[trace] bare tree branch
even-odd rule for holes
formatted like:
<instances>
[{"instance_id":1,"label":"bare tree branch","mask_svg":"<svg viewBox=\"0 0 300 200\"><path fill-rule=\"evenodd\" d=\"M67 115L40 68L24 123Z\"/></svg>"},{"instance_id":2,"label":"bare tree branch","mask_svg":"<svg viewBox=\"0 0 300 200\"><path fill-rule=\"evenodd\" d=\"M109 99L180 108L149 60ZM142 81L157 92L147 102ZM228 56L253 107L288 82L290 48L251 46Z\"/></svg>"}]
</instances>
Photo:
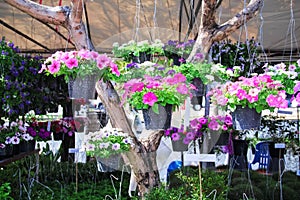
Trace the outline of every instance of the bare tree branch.
<instances>
[{"instance_id":1,"label":"bare tree branch","mask_svg":"<svg viewBox=\"0 0 300 200\"><path fill-rule=\"evenodd\" d=\"M258 10L260 9L263 3L263 0L252 0L247 6L232 18L218 27L213 33L213 35L212 40L217 41L223 40L224 39L233 32L238 29L243 25L246 23L256 15Z\"/></svg>"},{"instance_id":2,"label":"bare tree branch","mask_svg":"<svg viewBox=\"0 0 300 200\"><path fill-rule=\"evenodd\" d=\"M66 27L66 23L68 14L70 12L70 8L66 6L64 7L60 6L52 7L39 4L36 3L29 0L5 0L5 3L6 2L12 6L24 12L33 17L42 21L46 23L57 25L61 25L65 27Z\"/></svg>"},{"instance_id":3,"label":"bare tree branch","mask_svg":"<svg viewBox=\"0 0 300 200\"><path fill-rule=\"evenodd\" d=\"M93 45L87 35L84 24L82 21L83 7L83 0L72 0L71 6L60 6L52 7L39 4L29 0L4 0L9 4L14 7L26 13L36 19L43 22L56 25L60 25L67 29L69 33L72 40L75 44L77 50L82 49L94 49Z\"/></svg>"},{"instance_id":4,"label":"bare tree branch","mask_svg":"<svg viewBox=\"0 0 300 200\"><path fill-rule=\"evenodd\" d=\"M233 32L238 29L256 15L258 10L262 7L264 0L251 0L248 5L231 19L221 25L217 25L215 19L216 8L220 5L218 5L219 1L217 0L203 0L201 20L197 39L193 49L187 61L192 61L196 53L203 53L206 57L213 42L222 40L224 39Z\"/></svg>"}]
</instances>

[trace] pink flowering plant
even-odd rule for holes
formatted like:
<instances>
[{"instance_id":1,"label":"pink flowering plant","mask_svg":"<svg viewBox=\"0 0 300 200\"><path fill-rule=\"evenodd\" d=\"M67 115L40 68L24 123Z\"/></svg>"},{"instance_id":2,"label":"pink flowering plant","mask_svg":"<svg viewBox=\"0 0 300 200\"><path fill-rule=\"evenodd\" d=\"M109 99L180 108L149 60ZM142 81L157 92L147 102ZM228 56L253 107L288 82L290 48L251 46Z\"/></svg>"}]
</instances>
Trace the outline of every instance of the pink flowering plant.
<instances>
[{"instance_id":1,"label":"pink flowering plant","mask_svg":"<svg viewBox=\"0 0 300 200\"><path fill-rule=\"evenodd\" d=\"M144 75L143 78L135 78L128 81L123 85L124 92L122 98L123 104L126 102L136 109L147 109L151 106L154 112L158 113L158 105L165 106L168 104L176 106L172 108L174 108L184 102L187 97L191 95L190 91L196 87L188 83L185 76L180 73L168 72L165 77L159 76L154 76Z\"/></svg>"},{"instance_id":2,"label":"pink flowering plant","mask_svg":"<svg viewBox=\"0 0 300 200\"><path fill-rule=\"evenodd\" d=\"M228 132L232 132L234 131L232 125L232 119L230 115L223 116L217 115L219 116L212 116L195 118L190 121L189 125L185 130L183 126L179 128L175 127L168 128L165 132L165 136L171 138L171 140L176 141L181 141L185 144L189 144L192 140L196 140L198 138L202 137L205 132L223 133Z\"/></svg>"},{"instance_id":3,"label":"pink flowering plant","mask_svg":"<svg viewBox=\"0 0 300 200\"><path fill-rule=\"evenodd\" d=\"M280 63L273 66L274 65L269 65L267 62L263 67L264 69L266 74L270 75L274 81L275 80L280 81L285 88L286 93L291 95L295 92L293 91L295 84L296 86L296 80L298 80L298 74L300 71L300 59L295 63L287 64L284 63Z\"/></svg>"},{"instance_id":4,"label":"pink flowering plant","mask_svg":"<svg viewBox=\"0 0 300 200\"><path fill-rule=\"evenodd\" d=\"M280 81L276 81L272 79L270 75L262 74L264 75L260 75L254 76L250 78L240 77L238 81L234 82L228 82L223 85L220 85L211 89L208 93L211 99L211 102L225 110L229 109L232 113L238 106L253 108L255 108L258 113L262 112L262 110L269 110L272 112L276 108L288 108L288 102L286 99L286 92L284 87Z\"/></svg>"},{"instance_id":5,"label":"pink flowering plant","mask_svg":"<svg viewBox=\"0 0 300 200\"><path fill-rule=\"evenodd\" d=\"M84 145L86 152L88 156L94 156L99 157L106 158L114 154L117 154L129 151L131 147L132 143L132 139L128 136L128 134L119 129L114 129L116 128L110 129L105 128L95 132L91 132L87 135L85 136L84 141Z\"/></svg>"},{"instance_id":6,"label":"pink flowering plant","mask_svg":"<svg viewBox=\"0 0 300 200\"><path fill-rule=\"evenodd\" d=\"M67 82L71 79L75 79L77 77L86 77L90 75L98 74L100 76L106 75L102 72L106 70L119 77L120 73L118 67L112 60L112 59L105 54L100 54L97 52L83 49L79 51L74 51L66 52L58 51L45 60L45 61L40 72L46 71L47 74L51 74L55 76L65 75L65 79Z\"/></svg>"}]
</instances>

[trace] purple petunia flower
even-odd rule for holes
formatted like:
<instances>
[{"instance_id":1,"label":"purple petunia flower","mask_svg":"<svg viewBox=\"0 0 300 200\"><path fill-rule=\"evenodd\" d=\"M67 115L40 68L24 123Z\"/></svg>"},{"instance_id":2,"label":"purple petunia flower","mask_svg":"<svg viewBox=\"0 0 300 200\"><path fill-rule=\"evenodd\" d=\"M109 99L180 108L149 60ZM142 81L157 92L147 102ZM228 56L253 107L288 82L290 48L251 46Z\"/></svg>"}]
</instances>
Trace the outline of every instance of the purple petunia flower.
<instances>
[{"instance_id":1,"label":"purple petunia flower","mask_svg":"<svg viewBox=\"0 0 300 200\"><path fill-rule=\"evenodd\" d=\"M174 141L178 141L180 139L180 135L177 133L173 133L171 136L172 140Z\"/></svg>"}]
</instances>

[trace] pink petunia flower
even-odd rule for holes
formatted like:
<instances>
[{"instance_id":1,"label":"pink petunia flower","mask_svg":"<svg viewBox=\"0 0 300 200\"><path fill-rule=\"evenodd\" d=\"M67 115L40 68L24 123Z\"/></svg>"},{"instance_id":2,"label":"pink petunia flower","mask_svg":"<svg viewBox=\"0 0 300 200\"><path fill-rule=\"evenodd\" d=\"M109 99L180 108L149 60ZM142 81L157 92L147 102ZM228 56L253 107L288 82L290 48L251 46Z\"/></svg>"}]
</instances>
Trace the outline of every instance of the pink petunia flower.
<instances>
[{"instance_id":1,"label":"pink petunia flower","mask_svg":"<svg viewBox=\"0 0 300 200\"><path fill-rule=\"evenodd\" d=\"M74 67L78 67L78 60L75 58L71 58L69 59L65 62L66 66L70 69L73 69Z\"/></svg>"},{"instance_id":2,"label":"pink petunia flower","mask_svg":"<svg viewBox=\"0 0 300 200\"><path fill-rule=\"evenodd\" d=\"M184 94L188 94L189 91L186 85L185 84L182 84L178 85L176 89L178 92L178 93L186 95Z\"/></svg>"},{"instance_id":3,"label":"pink petunia flower","mask_svg":"<svg viewBox=\"0 0 300 200\"><path fill-rule=\"evenodd\" d=\"M57 73L60 69L60 62L59 62L55 60L54 59L52 63L49 67L49 72L52 74Z\"/></svg>"},{"instance_id":4,"label":"pink petunia flower","mask_svg":"<svg viewBox=\"0 0 300 200\"><path fill-rule=\"evenodd\" d=\"M146 93L143 97L143 102L144 104L148 104L149 106L153 106L156 101L157 103L158 98L157 97L154 93L150 92Z\"/></svg>"}]
</instances>

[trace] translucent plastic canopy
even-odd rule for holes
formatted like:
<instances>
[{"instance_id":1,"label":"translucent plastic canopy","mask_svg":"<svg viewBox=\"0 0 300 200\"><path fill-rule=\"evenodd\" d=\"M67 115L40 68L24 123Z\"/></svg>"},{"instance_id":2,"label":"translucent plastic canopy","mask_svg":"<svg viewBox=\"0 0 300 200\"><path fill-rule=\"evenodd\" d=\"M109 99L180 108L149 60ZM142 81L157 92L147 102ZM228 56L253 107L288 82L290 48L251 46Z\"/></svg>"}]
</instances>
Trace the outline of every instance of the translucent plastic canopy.
<instances>
[{"instance_id":1,"label":"translucent plastic canopy","mask_svg":"<svg viewBox=\"0 0 300 200\"><path fill-rule=\"evenodd\" d=\"M180 3L185 2L189 13L189 0L103 0L86 1L86 14L82 15L87 27L90 31L90 35L93 43L98 51L109 51L114 42L123 43L133 39L138 40L147 40L161 39L163 43L170 39L177 40L194 39L199 25L200 17L197 17L192 33L188 36L186 35L188 28L189 20L183 7L182 17L180 22ZM263 8L254 19L232 36L234 40L243 41L247 38L255 37L260 42L267 53L274 52L290 52L291 50L297 52L300 40L300 1L292 0L293 3L291 8L291 0L269 0L265 0ZM51 25L46 25L0 0L0 29L1 35L12 41L24 51L33 52L53 51L60 49L74 48L68 32L62 27ZM222 6L219 9L217 19L220 24L224 22L235 15L248 1L234 0L223 0ZM44 5L59 6L59 1L55 2L52 0L41 0L36 2ZM62 0L62 5L70 5L68 0ZM181 24L181 34L178 33L180 24ZM199 1L194 1L196 6Z\"/></svg>"}]
</instances>

